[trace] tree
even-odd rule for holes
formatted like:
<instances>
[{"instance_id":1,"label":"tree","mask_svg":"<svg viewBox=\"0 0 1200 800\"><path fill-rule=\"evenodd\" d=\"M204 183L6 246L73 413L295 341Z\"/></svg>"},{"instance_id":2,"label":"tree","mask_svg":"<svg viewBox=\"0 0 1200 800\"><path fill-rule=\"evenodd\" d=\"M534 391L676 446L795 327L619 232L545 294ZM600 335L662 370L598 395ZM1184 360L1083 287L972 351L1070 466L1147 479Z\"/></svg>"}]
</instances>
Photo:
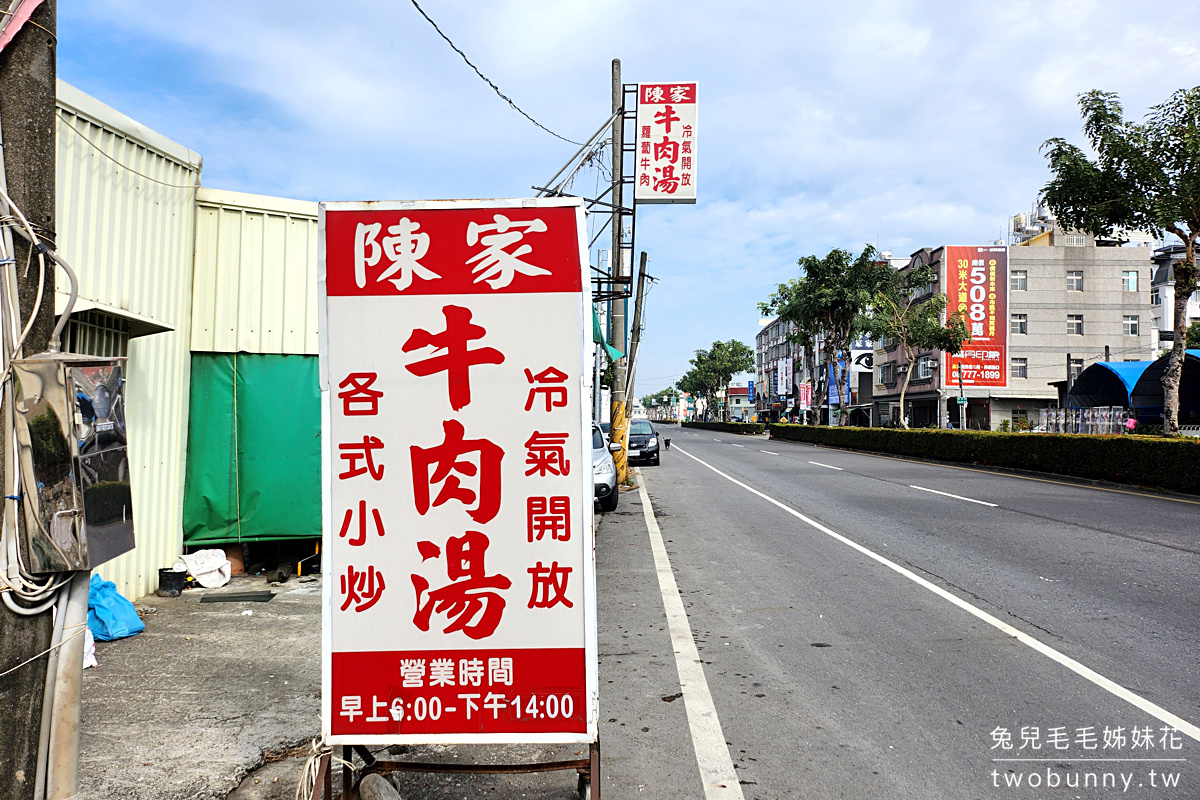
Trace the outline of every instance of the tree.
<instances>
[{"instance_id":1,"label":"tree","mask_svg":"<svg viewBox=\"0 0 1200 800\"><path fill-rule=\"evenodd\" d=\"M707 359L708 351L696 351L696 357L691 360L693 367L680 378L675 384L676 388L693 396L699 401L704 398L707 411L707 401L712 391L712 380L705 367L696 365L703 364Z\"/></svg>"},{"instance_id":2,"label":"tree","mask_svg":"<svg viewBox=\"0 0 1200 800\"><path fill-rule=\"evenodd\" d=\"M947 305L946 294L940 293L926 298L921 296L921 289L934 283L936 279L935 271L926 264L909 270L894 271L889 268L886 274L882 274L872 299L869 320L869 332L877 339L887 338L896 341L910 366L904 377L899 396L900 408L904 408L905 395L912 375L911 365L915 363L917 350L936 350L955 355L970 338L965 317L961 312L952 313L943 325L942 315ZM902 413L901 423L907 430L908 422Z\"/></svg>"},{"instance_id":3,"label":"tree","mask_svg":"<svg viewBox=\"0 0 1200 800\"><path fill-rule=\"evenodd\" d=\"M727 421L729 417L729 385L734 375L754 369L754 351L747 345L734 339L724 342L714 342L709 352L709 368L718 388L724 389L725 403L722 417Z\"/></svg>"},{"instance_id":4,"label":"tree","mask_svg":"<svg viewBox=\"0 0 1200 800\"><path fill-rule=\"evenodd\" d=\"M1053 175L1040 194L1061 224L1098 236L1110 236L1122 229L1140 229L1159 235L1168 231L1184 242L1184 260L1174 266L1174 342L1162 380L1164 391L1164 433L1178 435L1179 386L1186 344L1186 306L1198 283L1194 249L1200 232L1200 87L1176 91L1167 101L1151 108L1143 123L1124 121L1122 105L1115 93L1094 90L1079 96L1085 133L1096 155L1094 160L1077 147L1060 138L1049 139L1042 145Z\"/></svg>"},{"instance_id":5,"label":"tree","mask_svg":"<svg viewBox=\"0 0 1200 800\"><path fill-rule=\"evenodd\" d=\"M1200 319L1196 319L1190 324L1186 331L1186 349L1195 349L1200 348Z\"/></svg>"},{"instance_id":6,"label":"tree","mask_svg":"<svg viewBox=\"0 0 1200 800\"><path fill-rule=\"evenodd\" d=\"M706 399L706 416L711 409L711 403L719 390L724 389L727 397L728 387L733 375L754 369L754 351L743 343L733 339L726 342L715 341L708 350L695 350L695 357L690 360L692 368L677 381L675 388Z\"/></svg>"},{"instance_id":7,"label":"tree","mask_svg":"<svg viewBox=\"0 0 1200 800\"><path fill-rule=\"evenodd\" d=\"M793 330L787 337L789 341L798 346L802 356L806 374L813 377L813 399L825 396L828 369L818 373L816 366L816 342L821 333L814 321L807 318L798 300L803 291L804 278L800 277L778 285L777 289L766 302L759 303L759 311L764 315L774 316L783 322L792 324ZM806 418L806 423L815 424L815 420ZM814 415L814 410L810 408L806 415Z\"/></svg>"},{"instance_id":8,"label":"tree","mask_svg":"<svg viewBox=\"0 0 1200 800\"><path fill-rule=\"evenodd\" d=\"M674 418L677 400L679 395L679 391L672 387L668 387L643 397L642 402L647 409L656 409L662 407L670 408L670 418Z\"/></svg>"},{"instance_id":9,"label":"tree","mask_svg":"<svg viewBox=\"0 0 1200 800\"><path fill-rule=\"evenodd\" d=\"M810 349L818 337L823 338L825 357L820 383L826 383L825 375L832 369L836 385L843 386L851 363L851 343L868 331L869 323L866 313L883 269L879 263L875 249L869 245L856 257L848 250L834 249L823 257L807 256L798 261L803 276L778 287L777 291L759 308L763 313L774 314L797 325L799 339ZM849 414L842 414L839 424L849 424Z\"/></svg>"}]
</instances>

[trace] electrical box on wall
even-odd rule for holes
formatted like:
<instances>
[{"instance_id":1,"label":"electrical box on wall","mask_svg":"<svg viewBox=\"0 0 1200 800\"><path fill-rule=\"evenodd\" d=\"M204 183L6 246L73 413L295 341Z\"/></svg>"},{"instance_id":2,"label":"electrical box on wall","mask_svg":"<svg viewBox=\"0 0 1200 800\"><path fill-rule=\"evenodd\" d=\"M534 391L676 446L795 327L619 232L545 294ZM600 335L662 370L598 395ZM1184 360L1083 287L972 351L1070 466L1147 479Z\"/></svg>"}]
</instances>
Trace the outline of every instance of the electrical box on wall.
<instances>
[{"instance_id":1,"label":"electrical box on wall","mask_svg":"<svg viewBox=\"0 0 1200 800\"><path fill-rule=\"evenodd\" d=\"M20 495L24 513L20 515L25 543L26 570L41 573L91 569L134 548L134 530L126 431L123 372L125 359L57 353L13 361L15 422L22 484Z\"/></svg>"}]
</instances>

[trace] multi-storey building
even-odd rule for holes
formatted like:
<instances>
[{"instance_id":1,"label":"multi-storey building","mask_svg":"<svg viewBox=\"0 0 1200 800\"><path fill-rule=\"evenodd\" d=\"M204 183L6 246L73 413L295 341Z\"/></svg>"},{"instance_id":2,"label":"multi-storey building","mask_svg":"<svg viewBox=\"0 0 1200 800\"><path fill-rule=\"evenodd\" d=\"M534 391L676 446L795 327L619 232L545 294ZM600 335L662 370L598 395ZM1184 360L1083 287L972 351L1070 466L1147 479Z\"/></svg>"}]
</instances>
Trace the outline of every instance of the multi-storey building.
<instances>
[{"instance_id":1,"label":"multi-storey building","mask_svg":"<svg viewBox=\"0 0 1200 800\"><path fill-rule=\"evenodd\" d=\"M1156 249L1152 257L1153 264L1150 270L1150 287L1152 349L1170 348L1174 340L1174 305L1175 293L1174 266L1184 259L1184 246L1180 244L1173 244ZM1188 300L1186 315L1188 326L1200 318L1200 290L1196 290Z\"/></svg>"},{"instance_id":2,"label":"multi-storey building","mask_svg":"<svg viewBox=\"0 0 1200 800\"><path fill-rule=\"evenodd\" d=\"M794 384L797 361L803 361L799 346L790 339L796 328L793 323L774 318L764 325L756 337L756 384L755 411L759 421L775 422L794 408L795 398Z\"/></svg>"},{"instance_id":3,"label":"multi-storey building","mask_svg":"<svg viewBox=\"0 0 1200 800\"><path fill-rule=\"evenodd\" d=\"M1007 325L1007 346L993 350L1004 354L988 378L993 386L957 386L941 352L920 351L911 365L894 342L883 340L875 351L874 424L898 424L902 413L913 427L944 426L997 429L1003 422L1035 417L1037 409L1058 404L1056 381L1071 380L1088 365L1102 360L1129 361L1149 359L1153 354L1150 290L1150 251L1144 247L1097 246L1093 237L1049 231L1014 247L989 247L1007 254L1007 269L992 293L1003 293L999 306L1007 318L994 320L997 325ZM960 286L947 287L946 247L913 252L907 270L924 263L933 267L938 280L925 291L926 296L947 291L954 309ZM900 387L908 370L911 376L903 410L899 403ZM960 391L967 404L959 406Z\"/></svg>"}]
</instances>

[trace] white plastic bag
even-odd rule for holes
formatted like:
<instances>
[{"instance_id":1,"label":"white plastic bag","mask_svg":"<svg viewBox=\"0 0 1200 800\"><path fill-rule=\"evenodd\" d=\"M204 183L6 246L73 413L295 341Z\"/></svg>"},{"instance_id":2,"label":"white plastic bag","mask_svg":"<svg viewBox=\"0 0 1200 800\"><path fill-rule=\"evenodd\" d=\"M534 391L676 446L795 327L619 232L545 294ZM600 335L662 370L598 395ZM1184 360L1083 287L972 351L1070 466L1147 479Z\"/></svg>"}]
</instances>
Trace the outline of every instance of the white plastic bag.
<instances>
[{"instance_id":1,"label":"white plastic bag","mask_svg":"<svg viewBox=\"0 0 1200 800\"><path fill-rule=\"evenodd\" d=\"M200 585L206 588L216 588L224 585L229 582L233 567L221 549L207 549L179 556L174 568L178 572L181 564Z\"/></svg>"}]
</instances>

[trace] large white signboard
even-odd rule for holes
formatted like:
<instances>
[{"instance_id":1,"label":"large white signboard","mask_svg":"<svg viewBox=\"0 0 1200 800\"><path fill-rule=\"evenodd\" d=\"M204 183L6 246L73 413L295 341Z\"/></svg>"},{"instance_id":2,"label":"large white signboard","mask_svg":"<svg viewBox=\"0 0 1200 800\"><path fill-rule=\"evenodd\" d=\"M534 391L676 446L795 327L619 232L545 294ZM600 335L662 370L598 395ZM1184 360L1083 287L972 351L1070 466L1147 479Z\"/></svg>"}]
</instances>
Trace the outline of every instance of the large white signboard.
<instances>
[{"instance_id":1,"label":"large white signboard","mask_svg":"<svg viewBox=\"0 0 1200 800\"><path fill-rule=\"evenodd\" d=\"M320 205L321 361L325 471L323 694L323 730L332 743L496 742L591 742L596 736L596 636L592 517L590 370L585 369L591 322L582 200L556 199L327 204Z\"/></svg>"},{"instance_id":2,"label":"large white signboard","mask_svg":"<svg viewBox=\"0 0 1200 800\"><path fill-rule=\"evenodd\" d=\"M697 133L697 82L680 83L638 83L635 203L696 203Z\"/></svg>"}]
</instances>

